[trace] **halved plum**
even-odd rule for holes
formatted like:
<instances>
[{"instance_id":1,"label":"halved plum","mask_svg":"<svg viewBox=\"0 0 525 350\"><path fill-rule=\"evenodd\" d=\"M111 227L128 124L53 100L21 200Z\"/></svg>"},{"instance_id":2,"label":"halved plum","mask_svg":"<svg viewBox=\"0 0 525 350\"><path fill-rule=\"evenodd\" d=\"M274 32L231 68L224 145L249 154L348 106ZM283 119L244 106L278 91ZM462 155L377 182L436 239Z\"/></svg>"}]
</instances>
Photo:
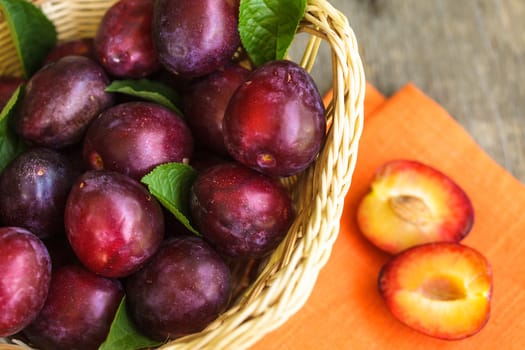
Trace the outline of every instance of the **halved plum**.
<instances>
[{"instance_id":1,"label":"halved plum","mask_svg":"<svg viewBox=\"0 0 525 350\"><path fill-rule=\"evenodd\" d=\"M362 234L373 244L386 252L394 254L415 245L432 242L444 241L449 242L459 242L470 232L474 221L474 211L473 206L466 192L448 176L442 172L419 161L407 160L394 160L386 163L377 169L375 176L371 183L369 192L361 199L357 211L357 221Z\"/></svg>"},{"instance_id":2,"label":"halved plum","mask_svg":"<svg viewBox=\"0 0 525 350\"><path fill-rule=\"evenodd\" d=\"M474 335L484 327L490 316L490 306L492 294L492 271L488 260L477 250L459 243L440 242L438 243L428 243L410 248L398 254L385 264L379 274L378 283L379 290L388 308L396 318L408 326L429 336L450 340L460 339Z\"/></svg>"}]
</instances>

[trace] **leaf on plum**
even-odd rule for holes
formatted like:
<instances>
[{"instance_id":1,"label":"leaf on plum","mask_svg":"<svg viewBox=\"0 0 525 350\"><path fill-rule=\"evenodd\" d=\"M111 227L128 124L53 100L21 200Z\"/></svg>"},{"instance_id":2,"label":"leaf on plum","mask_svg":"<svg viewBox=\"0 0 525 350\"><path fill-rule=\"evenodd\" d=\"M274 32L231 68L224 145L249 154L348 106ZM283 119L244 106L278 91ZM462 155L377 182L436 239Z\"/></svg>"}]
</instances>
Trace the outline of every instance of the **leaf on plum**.
<instances>
[{"instance_id":1,"label":"leaf on plum","mask_svg":"<svg viewBox=\"0 0 525 350\"><path fill-rule=\"evenodd\" d=\"M29 77L40 68L50 50L57 44L57 32L55 26L39 8L35 6L32 2L24 0L0 0L0 10L3 14L9 27L12 38L18 55L20 59L25 76Z\"/></svg>"},{"instance_id":2,"label":"leaf on plum","mask_svg":"<svg viewBox=\"0 0 525 350\"><path fill-rule=\"evenodd\" d=\"M126 306L126 298L123 297L110 328L108 336L104 342L99 348L99 350L110 350L114 349L125 350L132 350L141 349L149 347L155 347L160 345L163 343L149 339L140 332L133 323L128 313Z\"/></svg>"},{"instance_id":3,"label":"leaf on plum","mask_svg":"<svg viewBox=\"0 0 525 350\"><path fill-rule=\"evenodd\" d=\"M182 117L183 115L181 111L177 106L182 104L181 98L175 90L165 84L147 79L141 79L115 80L105 89L108 92L121 93L141 98L148 101L157 103L170 109Z\"/></svg>"},{"instance_id":4,"label":"leaf on plum","mask_svg":"<svg viewBox=\"0 0 525 350\"><path fill-rule=\"evenodd\" d=\"M12 129L10 123L11 117L14 112L16 103L17 103L23 85L21 85L15 91L0 113L0 172L20 153L27 147L20 137L18 137Z\"/></svg>"},{"instance_id":5,"label":"leaf on plum","mask_svg":"<svg viewBox=\"0 0 525 350\"><path fill-rule=\"evenodd\" d=\"M239 12L239 31L242 43L248 54L252 60L257 66L271 60L284 59L296 33L299 24L305 13L307 0L241 0Z\"/></svg>"},{"instance_id":6,"label":"leaf on plum","mask_svg":"<svg viewBox=\"0 0 525 350\"><path fill-rule=\"evenodd\" d=\"M197 175L197 171L190 166L182 163L172 162L158 165L149 173L142 178L141 182L147 185L148 189L152 195L182 223L185 227L196 235L200 236L199 232L192 226L188 218L189 210L189 205L188 200L191 187Z\"/></svg>"}]
</instances>

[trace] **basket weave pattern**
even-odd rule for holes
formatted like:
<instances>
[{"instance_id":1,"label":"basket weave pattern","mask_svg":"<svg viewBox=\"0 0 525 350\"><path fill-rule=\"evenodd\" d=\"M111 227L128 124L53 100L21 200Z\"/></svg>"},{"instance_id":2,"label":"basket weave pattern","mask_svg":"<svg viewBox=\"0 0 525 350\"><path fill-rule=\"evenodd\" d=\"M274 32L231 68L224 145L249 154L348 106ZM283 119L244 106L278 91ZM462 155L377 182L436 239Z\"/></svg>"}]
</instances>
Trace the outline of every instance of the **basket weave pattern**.
<instances>
[{"instance_id":1,"label":"basket weave pattern","mask_svg":"<svg viewBox=\"0 0 525 350\"><path fill-rule=\"evenodd\" d=\"M283 242L263 264L256 280L243 292L226 312L201 332L164 344L160 349L244 349L253 344L264 335L282 324L303 305L310 294L320 270L326 262L338 233L345 195L349 190L355 166L359 140L363 124L363 103L365 87L364 75L355 37L345 16L325 0L308 0L307 10L298 30L310 36L300 63L308 71L314 66L318 48L323 41L329 44L332 60L333 98L327 108L329 128L325 145L314 165L300 175L282 180L292 193L297 213L297 217ZM105 12L115 1L94 0L41 0L34 1L55 24L58 32L59 40L64 40L94 36L100 20ZM21 68L5 22L0 16L0 75L21 75ZM0 349L22 349L17 346L0 344Z\"/></svg>"}]
</instances>

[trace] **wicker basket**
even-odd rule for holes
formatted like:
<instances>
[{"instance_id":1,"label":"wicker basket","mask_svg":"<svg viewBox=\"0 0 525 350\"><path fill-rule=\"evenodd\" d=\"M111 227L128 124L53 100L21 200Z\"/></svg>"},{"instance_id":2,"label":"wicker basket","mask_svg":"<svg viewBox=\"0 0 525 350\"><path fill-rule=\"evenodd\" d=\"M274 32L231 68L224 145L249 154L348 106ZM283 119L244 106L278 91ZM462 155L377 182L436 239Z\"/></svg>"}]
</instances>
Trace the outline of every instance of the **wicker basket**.
<instances>
[{"instance_id":1,"label":"wicker basket","mask_svg":"<svg viewBox=\"0 0 525 350\"><path fill-rule=\"evenodd\" d=\"M292 192L298 215L283 243L262 265L257 277L241 294L227 311L201 332L165 344L161 349L246 349L267 333L281 325L305 303L314 285L320 270L326 263L339 230L339 224L345 196L349 189L356 161L359 140L363 124L363 103L365 88L364 75L355 37L349 25L346 17L325 0L308 0L306 15L300 26L300 32L306 33L308 38L300 64L308 70L314 66L319 46L323 41L329 44L332 61L333 97L327 107L329 122L328 136L322 152L313 166L298 176L282 180ZM115 1L101 0L39 0L35 1L56 25L60 40L93 36L104 12ZM0 16L0 74L19 75L21 70L5 21ZM24 345L0 345L0 349L22 349Z\"/></svg>"}]
</instances>

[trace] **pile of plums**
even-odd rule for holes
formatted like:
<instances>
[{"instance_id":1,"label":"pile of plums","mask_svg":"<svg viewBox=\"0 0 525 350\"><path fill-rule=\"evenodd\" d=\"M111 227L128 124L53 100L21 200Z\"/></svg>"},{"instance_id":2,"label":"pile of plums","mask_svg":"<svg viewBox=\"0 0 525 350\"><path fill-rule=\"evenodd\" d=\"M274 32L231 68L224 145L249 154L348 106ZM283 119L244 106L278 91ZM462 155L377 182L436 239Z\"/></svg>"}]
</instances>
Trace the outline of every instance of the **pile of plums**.
<instances>
[{"instance_id":1,"label":"pile of plums","mask_svg":"<svg viewBox=\"0 0 525 350\"><path fill-rule=\"evenodd\" d=\"M155 340L164 341L202 330L229 306L236 281L232 276L232 265L267 256L282 242L296 214L289 192L280 184L280 178L297 174L311 165L323 145L326 125L324 107L314 82L305 70L289 60L274 60L257 67L239 63L242 50L238 32L238 2L226 0L120 0L106 11L95 37L60 43L49 54L42 68L26 80L12 118L12 129L27 147L0 172L0 336L21 337L39 349L95 349L103 342L123 296L134 323L145 335ZM188 164L199 172L187 198L191 222L201 235L188 232L140 180L159 165L173 162ZM164 83L179 92L182 98L181 113L152 101L105 91L114 80L143 79ZM1 93L8 97L21 80L0 79Z\"/></svg>"}]
</instances>

